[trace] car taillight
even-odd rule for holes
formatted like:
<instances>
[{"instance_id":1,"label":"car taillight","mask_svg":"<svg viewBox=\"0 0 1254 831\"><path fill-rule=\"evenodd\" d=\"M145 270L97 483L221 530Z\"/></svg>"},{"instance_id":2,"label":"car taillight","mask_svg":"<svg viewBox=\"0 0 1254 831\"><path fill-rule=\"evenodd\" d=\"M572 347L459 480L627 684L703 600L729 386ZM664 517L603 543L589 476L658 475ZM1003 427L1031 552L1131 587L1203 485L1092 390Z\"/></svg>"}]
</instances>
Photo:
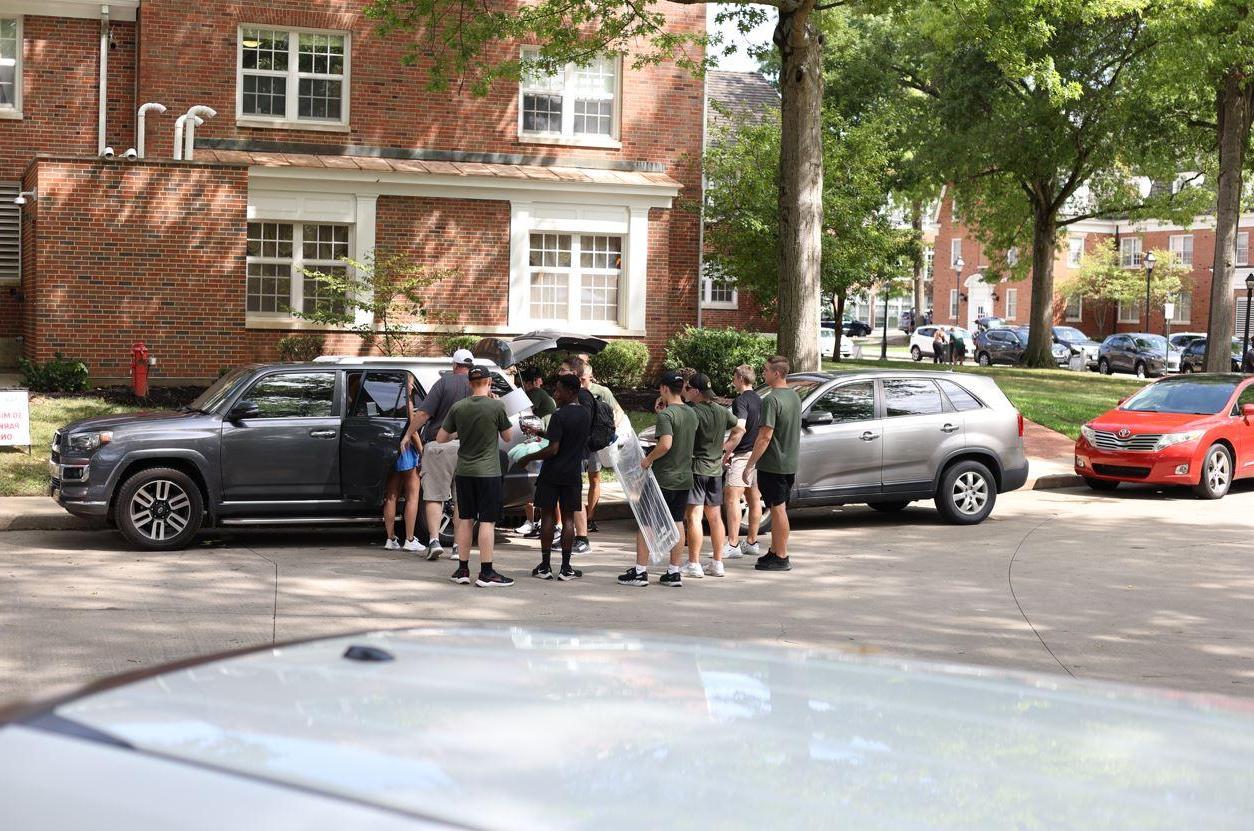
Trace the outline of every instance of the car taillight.
<instances>
[{"instance_id":1,"label":"car taillight","mask_svg":"<svg viewBox=\"0 0 1254 831\"><path fill-rule=\"evenodd\" d=\"M1021 412L1017 412L1018 434L1021 439L1024 435L1024 418Z\"/></svg>"}]
</instances>

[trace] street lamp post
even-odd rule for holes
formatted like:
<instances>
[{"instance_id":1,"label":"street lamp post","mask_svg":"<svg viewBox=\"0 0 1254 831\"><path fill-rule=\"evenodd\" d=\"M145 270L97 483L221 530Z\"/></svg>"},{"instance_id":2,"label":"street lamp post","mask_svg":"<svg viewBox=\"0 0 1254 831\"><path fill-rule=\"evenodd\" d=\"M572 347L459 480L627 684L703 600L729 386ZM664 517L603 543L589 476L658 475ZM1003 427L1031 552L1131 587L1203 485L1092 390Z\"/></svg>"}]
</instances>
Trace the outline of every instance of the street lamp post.
<instances>
[{"instance_id":1,"label":"street lamp post","mask_svg":"<svg viewBox=\"0 0 1254 831\"><path fill-rule=\"evenodd\" d=\"M1151 290L1151 282L1156 258L1152 251L1145 255L1143 259L1146 275L1145 310L1145 327L1144 331L1149 332L1150 328Z\"/></svg>"},{"instance_id":2,"label":"street lamp post","mask_svg":"<svg viewBox=\"0 0 1254 831\"><path fill-rule=\"evenodd\" d=\"M1245 322L1244 329L1242 356L1242 363L1244 363L1246 353L1250 350L1250 321L1251 315L1254 311L1251 307L1251 298L1254 293L1254 270L1247 275L1245 280L1246 292Z\"/></svg>"},{"instance_id":3,"label":"street lamp post","mask_svg":"<svg viewBox=\"0 0 1254 831\"><path fill-rule=\"evenodd\" d=\"M884 307L882 325L883 323L883 330L881 342L881 352L880 361L887 361L888 320L888 308L889 294L888 283L883 284L884 300Z\"/></svg>"},{"instance_id":4,"label":"street lamp post","mask_svg":"<svg viewBox=\"0 0 1254 831\"><path fill-rule=\"evenodd\" d=\"M965 261L960 255L954 263L955 277L955 283L959 298L963 296L961 280L962 274L965 267ZM959 304L959 316L960 314L961 304ZM960 320L955 320L955 323L960 323ZM935 323L935 313L933 320Z\"/></svg>"},{"instance_id":5,"label":"street lamp post","mask_svg":"<svg viewBox=\"0 0 1254 831\"><path fill-rule=\"evenodd\" d=\"M1168 373L1170 348L1169 333L1170 320L1174 316L1175 304L1173 300L1169 299L1165 302L1164 309L1164 338L1165 344L1164 367L1164 375Z\"/></svg>"}]
</instances>

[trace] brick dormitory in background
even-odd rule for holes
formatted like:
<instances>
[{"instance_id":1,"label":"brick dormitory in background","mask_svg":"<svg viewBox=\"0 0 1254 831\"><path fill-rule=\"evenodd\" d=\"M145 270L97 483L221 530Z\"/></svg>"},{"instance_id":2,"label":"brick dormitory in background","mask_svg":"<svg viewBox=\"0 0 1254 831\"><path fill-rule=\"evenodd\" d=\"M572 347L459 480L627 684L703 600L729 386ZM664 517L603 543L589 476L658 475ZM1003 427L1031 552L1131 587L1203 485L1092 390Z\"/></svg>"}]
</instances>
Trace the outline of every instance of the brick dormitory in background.
<instances>
[{"instance_id":1,"label":"brick dormitory in background","mask_svg":"<svg viewBox=\"0 0 1254 831\"><path fill-rule=\"evenodd\" d=\"M373 249L407 252L420 262L460 272L431 288L431 304L448 318L410 324L431 351L442 331L505 335L549 327L644 340L657 357L671 333L698 320L700 256L699 202L704 100L704 82L671 62L633 70L631 58L608 57L549 76L497 84L486 97L427 90L428 67L403 65L404 36L380 37L362 13L366 0L249 3L130 0L115 3L0 0L0 340L7 365L19 354L45 361L58 352L85 360L97 381L126 377L131 343L143 340L157 358L157 383L214 378L224 366L275 358L278 339L312 326L291 313L316 302L318 284L303 277L306 267L337 268L341 256L360 259ZM217 111L195 129L192 160L174 160L175 119L197 104ZM667 25L676 32L705 31L705 7L665 4ZM167 108L147 113L145 158L124 158L136 145L137 110L150 101ZM359 352L362 340L344 331L325 331L327 351ZM516 43L487 56L494 60L526 53L527 45Z\"/></svg>"}]
</instances>

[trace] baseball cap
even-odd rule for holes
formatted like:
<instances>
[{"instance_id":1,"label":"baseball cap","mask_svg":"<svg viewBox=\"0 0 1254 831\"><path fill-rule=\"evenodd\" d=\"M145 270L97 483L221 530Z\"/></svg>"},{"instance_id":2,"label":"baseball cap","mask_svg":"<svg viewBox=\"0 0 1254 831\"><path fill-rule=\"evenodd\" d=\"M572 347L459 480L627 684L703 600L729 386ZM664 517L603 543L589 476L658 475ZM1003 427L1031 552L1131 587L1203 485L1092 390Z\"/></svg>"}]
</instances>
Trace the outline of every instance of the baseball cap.
<instances>
[{"instance_id":1,"label":"baseball cap","mask_svg":"<svg viewBox=\"0 0 1254 831\"><path fill-rule=\"evenodd\" d=\"M710 390L710 379L704 374L698 373L691 376L688 380L688 385L702 393L708 393Z\"/></svg>"},{"instance_id":2,"label":"baseball cap","mask_svg":"<svg viewBox=\"0 0 1254 831\"><path fill-rule=\"evenodd\" d=\"M469 350L462 348L455 351L452 356L453 364L472 366L474 362L474 357Z\"/></svg>"},{"instance_id":3,"label":"baseball cap","mask_svg":"<svg viewBox=\"0 0 1254 831\"><path fill-rule=\"evenodd\" d=\"M488 379L491 377L489 370L484 367L476 366L471 368L468 374L468 379L473 382Z\"/></svg>"},{"instance_id":4,"label":"baseball cap","mask_svg":"<svg viewBox=\"0 0 1254 831\"><path fill-rule=\"evenodd\" d=\"M660 385L667 387L676 392L681 391L685 382L683 376L678 372L672 370L668 370L663 373L660 379Z\"/></svg>"}]
</instances>

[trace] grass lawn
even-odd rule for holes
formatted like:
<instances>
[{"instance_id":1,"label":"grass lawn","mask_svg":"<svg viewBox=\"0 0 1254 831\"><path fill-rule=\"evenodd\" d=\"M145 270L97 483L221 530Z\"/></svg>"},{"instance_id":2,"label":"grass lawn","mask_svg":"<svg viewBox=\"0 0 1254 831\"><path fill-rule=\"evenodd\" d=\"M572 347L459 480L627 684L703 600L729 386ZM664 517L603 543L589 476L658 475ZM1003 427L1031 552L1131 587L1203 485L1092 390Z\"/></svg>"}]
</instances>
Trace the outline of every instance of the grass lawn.
<instances>
[{"instance_id":1,"label":"grass lawn","mask_svg":"<svg viewBox=\"0 0 1254 831\"><path fill-rule=\"evenodd\" d=\"M1118 402L1143 386L1144 382L1130 377L1103 376L1096 373L1000 366L987 368L976 365L952 366L956 372L969 372L993 376L1013 404L1030 420L1073 438L1078 438L1080 426L1100 414L1114 407ZM855 368L931 369L934 365L909 361L848 360L838 363L824 362L824 369Z\"/></svg>"},{"instance_id":2,"label":"grass lawn","mask_svg":"<svg viewBox=\"0 0 1254 831\"><path fill-rule=\"evenodd\" d=\"M48 464L50 443L55 430L73 421L88 417L132 411L137 408L110 403L101 398L85 397L49 398L32 394L30 401L31 437L33 444L29 456L25 448L0 448L0 496L17 496L46 495L49 483Z\"/></svg>"}]
</instances>

